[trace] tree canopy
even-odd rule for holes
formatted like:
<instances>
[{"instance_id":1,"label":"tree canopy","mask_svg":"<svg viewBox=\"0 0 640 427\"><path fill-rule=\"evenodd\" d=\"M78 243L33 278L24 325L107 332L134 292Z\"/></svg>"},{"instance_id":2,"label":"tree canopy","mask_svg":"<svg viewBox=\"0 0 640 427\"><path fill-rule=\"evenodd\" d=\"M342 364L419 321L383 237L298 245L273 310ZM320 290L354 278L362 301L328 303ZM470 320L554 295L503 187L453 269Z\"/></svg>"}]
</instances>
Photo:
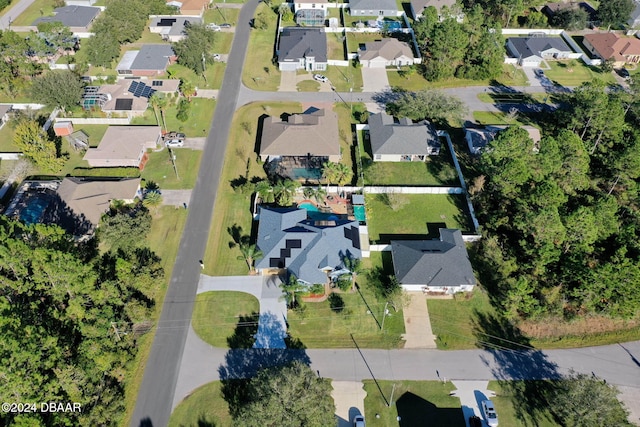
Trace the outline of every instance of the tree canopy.
<instances>
[{"instance_id":1,"label":"tree canopy","mask_svg":"<svg viewBox=\"0 0 640 427\"><path fill-rule=\"evenodd\" d=\"M600 3L597 10L597 15L603 26L616 26L625 24L630 17L631 12L634 10L635 6L633 0L608 0Z\"/></svg>"},{"instance_id":2,"label":"tree canopy","mask_svg":"<svg viewBox=\"0 0 640 427\"><path fill-rule=\"evenodd\" d=\"M45 173L58 173L64 164L64 159L60 157L55 141L51 139L47 133L38 122L34 120L23 119L16 125L14 137L14 142L26 158L30 160L35 166Z\"/></svg>"},{"instance_id":3,"label":"tree canopy","mask_svg":"<svg viewBox=\"0 0 640 427\"><path fill-rule=\"evenodd\" d=\"M78 105L82 97L84 89L84 85L78 75L69 70L52 70L43 74L35 79L32 86L32 94L39 102L66 110Z\"/></svg>"},{"instance_id":4,"label":"tree canopy","mask_svg":"<svg viewBox=\"0 0 640 427\"><path fill-rule=\"evenodd\" d=\"M191 69L195 72L199 74L203 73L205 65L213 63L213 59L211 52L215 36L215 32L202 25L194 24L187 27L185 31L187 37L174 44L174 50L178 58L179 63Z\"/></svg>"},{"instance_id":5,"label":"tree canopy","mask_svg":"<svg viewBox=\"0 0 640 427\"><path fill-rule=\"evenodd\" d=\"M443 92L435 90L423 90L416 92L400 92L395 100L387 104L387 112L395 116L402 117L407 117L417 121L425 119L441 124L450 122L455 123L460 123L466 112L466 106L461 100L455 97L447 95Z\"/></svg>"}]
</instances>

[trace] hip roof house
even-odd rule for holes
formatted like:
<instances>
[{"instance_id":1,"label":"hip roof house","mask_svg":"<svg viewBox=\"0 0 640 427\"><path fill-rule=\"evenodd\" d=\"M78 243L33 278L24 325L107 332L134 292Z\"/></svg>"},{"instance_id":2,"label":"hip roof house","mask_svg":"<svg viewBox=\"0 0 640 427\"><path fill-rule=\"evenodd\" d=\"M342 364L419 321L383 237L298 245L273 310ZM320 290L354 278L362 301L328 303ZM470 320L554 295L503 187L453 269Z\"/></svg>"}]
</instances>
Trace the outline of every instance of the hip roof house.
<instances>
[{"instance_id":1,"label":"hip roof house","mask_svg":"<svg viewBox=\"0 0 640 427\"><path fill-rule=\"evenodd\" d=\"M561 37L512 37L507 40L507 49L512 56L518 59L518 64L522 66L539 66L544 59L568 59L572 57L574 53Z\"/></svg>"},{"instance_id":2,"label":"hip roof house","mask_svg":"<svg viewBox=\"0 0 640 427\"><path fill-rule=\"evenodd\" d=\"M389 66L396 66L411 65L415 63L413 52L409 45L394 38L386 38L382 40L364 43L364 49L358 49L358 58L363 67L378 68L383 68Z\"/></svg>"},{"instance_id":3,"label":"hip roof house","mask_svg":"<svg viewBox=\"0 0 640 427\"><path fill-rule=\"evenodd\" d=\"M175 61L176 56L171 45L167 44L145 44L138 50L126 51L122 59L117 65L116 70L119 75L148 76L153 76L161 74L165 72L168 65Z\"/></svg>"},{"instance_id":4,"label":"hip roof house","mask_svg":"<svg viewBox=\"0 0 640 427\"><path fill-rule=\"evenodd\" d=\"M300 280L309 284L325 284L328 280L328 274L343 267L344 257L361 258L358 222L340 219L330 220L313 220L307 218L307 210L295 208L269 208L260 206L257 245L265 256L256 262L256 268L263 273L279 269L285 269Z\"/></svg>"},{"instance_id":5,"label":"hip roof house","mask_svg":"<svg viewBox=\"0 0 640 427\"><path fill-rule=\"evenodd\" d=\"M142 170L148 158L146 150L155 148L161 137L161 128L158 126L109 126L97 148L89 148L84 157L91 167L137 167Z\"/></svg>"},{"instance_id":6,"label":"hip roof house","mask_svg":"<svg viewBox=\"0 0 640 427\"><path fill-rule=\"evenodd\" d=\"M385 16L396 17L398 14L398 7L395 0L350 0L349 3L350 14L353 16Z\"/></svg>"},{"instance_id":7,"label":"hip roof house","mask_svg":"<svg viewBox=\"0 0 640 427\"><path fill-rule=\"evenodd\" d=\"M431 123L424 121L414 124L411 119L403 118L396 121L394 117L383 112L370 115L368 120L370 141L374 161L425 161L431 155L438 155L441 145L437 132Z\"/></svg>"},{"instance_id":8,"label":"hip roof house","mask_svg":"<svg viewBox=\"0 0 640 427\"><path fill-rule=\"evenodd\" d=\"M326 35L323 28L313 27L286 27L282 29L279 38L279 44L277 53L279 68L282 71L294 71L300 69L308 71L322 71L327 69L327 44Z\"/></svg>"},{"instance_id":9,"label":"hip roof house","mask_svg":"<svg viewBox=\"0 0 640 427\"><path fill-rule=\"evenodd\" d=\"M397 240L391 241L391 250L395 276L403 288L408 291L421 291L451 294L462 291L471 291L475 285L476 281L462 236L461 231L456 229L440 229L440 238L431 240Z\"/></svg>"},{"instance_id":10,"label":"hip roof house","mask_svg":"<svg viewBox=\"0 0 640 427\"><path fill-rule=\"evenodd\" d=\"M40 23L47 22L59 22L68 27L74 33L84 33L88 32L91 25L102 9L96 7L69 5L57 8L53 10L54 15L50 16L40 17L33 22L34 27Z\"/></svg>"},{"instance_id":11,"label":"hip roof house","mask_svg":"<svg viewBox=\"0 0 640 427\"><path fill-rule=\"evenodd\" d=\"M171 16L158 16L151 19L149 26L150 32L160 34L163 39L172 42L178 42L186 37L185 29L190 25L203 23L202 17L178 16Z\"/></svg>"},{"instance_id":12,"label":"hip roof house","mask_svg":"<svg viewBox=\"0 0 640 427\"><path fill-rule=\"evenodd\" d=\"M341 159L337 114L331 110L323 109L316 109L312 107L303 113L290 115L283 120L278 117L269 116L264 121L259 153L262 161L280 157L289 156L303 157L301 156L327 157L329 161L337 162Z\"/></svg>"},{"instance_id":13,"label":"hip roof house","mask_svg":"<svg viewBox=\"0 0 640 427\"><path fill-rule=\"evenodd\" d=\"M604 60L608 60L612 59L616 68L624 66L627 63L636 63L640 62L640 40L635 37L627 37L621 36L615 33L596 33L585 35L583 42L584 46L593 54Z\"/></svg>"}]
</instances>

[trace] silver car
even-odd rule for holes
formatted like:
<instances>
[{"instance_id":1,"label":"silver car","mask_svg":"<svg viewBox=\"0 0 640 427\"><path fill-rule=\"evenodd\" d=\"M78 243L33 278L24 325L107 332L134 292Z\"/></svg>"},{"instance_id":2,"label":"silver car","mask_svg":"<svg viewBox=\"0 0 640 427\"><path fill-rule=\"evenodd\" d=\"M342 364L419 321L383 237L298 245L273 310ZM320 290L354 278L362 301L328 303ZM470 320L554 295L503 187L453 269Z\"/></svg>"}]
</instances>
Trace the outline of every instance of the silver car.
<instances>
[{"instance_id":1,"label":"silver car","mask_svg":"<svg viewBox=\"0 0 640 427\"><path fill-rule=\"evenodd\" d=\"M481 403L486 422L491 427L498 427L498 418L493 402L490 400L486 400Z\"/></svg>"}]
</instances>

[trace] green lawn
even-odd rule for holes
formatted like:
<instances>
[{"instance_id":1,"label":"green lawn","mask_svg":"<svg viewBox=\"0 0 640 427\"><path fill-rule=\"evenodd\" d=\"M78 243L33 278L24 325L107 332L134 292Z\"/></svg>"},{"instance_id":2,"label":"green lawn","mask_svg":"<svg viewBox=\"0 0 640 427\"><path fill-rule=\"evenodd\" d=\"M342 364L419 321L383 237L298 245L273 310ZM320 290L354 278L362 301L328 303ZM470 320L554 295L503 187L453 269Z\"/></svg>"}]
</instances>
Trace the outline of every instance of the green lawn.
<instances>
[{"instance_id":1,"label":"green lawn","mask_svg":"<svg viewBox=\"0 0 640 427\"><path fill-rule=\"evenodd\" d=\"M90 147L97 147L109 126L105 124L91 125L86 125L82 124L80 128L74 129L75 131L80 130L87 134L89 137L89 143Z\"/></svg>"},{"instance_id":2,"label":"green lawn","mask_svg":"<svg viewBox=\"0 0 640 427\"><path fill-rule=\"evenodd\" d=\"M360 68L356 67L355 68L351 62L351 65L345 67L339 66L328 66L326 71L321 72L328 77L331 83L336 89L339 92L349 92L351 88L355 92L361 92L363 84L362 75ZM350 100L344 100L348 102Z\"/></svg>"},{"instance_id":3,"label":"green lawn","mask_svg":"<svg viewBox=\"0 0 640 427\"><path fill-rule=\"evenodd\" d=\"M536 393L546 384L554 382L546 381L511 381L507 382L499 381L490 381L488 389L496 392L496 396L491 398L495 406L499 419L500 425L508 426L521 427L535 426L538 427L559 427L562 425L555 422L552 416L545 408L546 402L536 398Z\"/></svg>"},{"instance_id":4,"label":"green lawn","mask_svg":"<svg viewBox=\"0 0 640 427\"><path fill-rule=\"evenodd\" d=\"M369 427L385 427L398 425L397 416L401 418L400 426L435 426L462 427L466 426L461 406L460 399L449 394L456 389L451 382L429 381L378 381L379 389L373 380L364 380L364 388L367 393L364 403L365 407L365 418ZM390 400L393 391L393 403L388 408L386 402ZM512 427L514 425L505 423L501 420L501 425ZM425 367L425 369L436 369L433 367Z\"/></svg>"},{"instance_id":5,"label":"green lawn","mask_svg":"<svg viewBox=\"0 0 640 427\"><path fill-rule=\"evenodd\" d=\"M12 17L13 19L10 25L17 26L30 26L37 19L43 16L52 16L54 8L52 0L35 0L30 6L25 9L23 13L16 17ZM11 6L15 5L16 1L15 0Z\"/></svg>"},{"instance_id":6,"label":"green lawn","mask_svg":"<svg viewBox=\"0 0 640 427\"><path fill-rule=\"evenodd\" d=\"M212 50L215 53L219 53L226 54L230 52L234 34L226 32L218 32L215 36L213 45Z\"/></svg>"},{"instance_id":7,"label":"green lawn","mask_svg":"<svg viewBox=\"0 0 640 427\"><path fill-rule=\"evenodd\" d=\"M15 127L14 129L15 122L9 122L3 126L0 130L0 152L18 152L20 151L14 143Z\"/></svg>"},{"instance_id":8,"label":"green lawn","mask_svg":"<svg viewBox=\"0 0 640 427\"><path fill-rule=\"evenodd\" d=\"M318 92L320 88L320 83L314 80L304 80L297 83L297 89L298 91L309 92Z\"/></svg>"},{"instance_id":9,"label":"green lawn","mask_svg":"<svg viewBox=\"0 0 640 427\"><path fill-rule=\"evenodd\" d=\"M326 33L327 45L327 58L335 60L346 60L343 38L344 37L342 33Z\"/></svg>"},{"instance_id":10,"label":"green lawn","mask_svg":"<svg viewBox=\"0 0 640 427\"><path fill-rule=\"evenodd\" d=\"M208 426L213 427L232 427L233 421L229 413L229 406L222 396L222 383L219 381L214 381L200 387L194 391L177 406L171 415L169 422L169 427L193 427L200 426L204 427Z\"/></svg>"},{"instance_id":11,"label":"green lawn","mask_svg":"<svg viewBox=\"0 0 640 427\"><path fill-rule=\"evenodd\" d=\"M177 102L172 103L166 110L165 114L167 130L184 132L187 137L204 137L208 133L216 104L215 100L204 98L192 98L188 121L184 122L179 121L176 117L177 111ZM137 125L158 125L153 109L150 108L145 111L144 116L136 117L132 120L132 124Z\"/></svg>"},{"instance_id":12,"label":"green lawn","mask_svg":"<svg viewBox=\"0 0 640 427\"><path fill-rule=\"evenodd\" d=\"M302 317L298 311L289 310L287 318L289 325L289 333L295 339L299 339L307 348L354 348L351 333L361 348L397 348L402 346L400 335L405 332L403 315L402 311L396 312L392 309L388 309L390 313L384 320L384 331L380 330L386 300L377 300L364 274L357 275L357 282L360 288L360 292L346 292L338 294L343 300L344 311L337 313L332 310L328 301L305 303L306 309ZM369 260L363 260L363 267L382 264L382 255L378 252L373 252Z\"/></svg>"},{"instance_id":13,"label":"green lawn","mask_svg":"<svg viewBox=\"0 0 640 427\"><path fill-rule=\"evenodd\" d=\"M255 90L276 91L280 83L280 72L277 67L272 64L274 52L274 46L276 38L276 16L266 4L263 2L258 5L256 16L259 12L271 13L268 28L264 30L251 29L248 51L252 53L246 57L244 66L242 79L245 86Z\"/></svg>"},{"instance_id":14,"label":"green lawn","mask_svg":"<svg viewBox=\"0 0 640 427\"><path fill-rule=\"evenodd\" d=\"M347 49L348 53L356 53L358 50L360 44L365 44L365 43L383 39L382 34L378 33L366 33L352 32L348 32L346 38L347 36Z\"/></svg>"},{"instance_id":15,"label":"green lawn","mask_svg":"<svg viewBox=\"0 0 640 427\"><path fill-rule=\"evenodd\" d=\"M195 185L202 155L202 151L183 148L177 148L172 150L176 158L176 164L179 178L177 178L170 157L168 148L158 152L149 152L149 160L142 173L142 178L157 183L161 189L192 189Z\"/></svg>"},{"instance_id":16,"label":"green lawn","mask_svg":"<svg viewBox=\"0 0 640 427\"><path fill-rule=\"evenodd\" d=\"M241 253L236 249L230 250L229 245L234 242L228 230L235 225L240 227L243 235L249 235L252 228L252 217L248 194L235 193L230 183L234 180L247 177L251 180L254 176L258 179L264 179L266 175L254 152L258 121L260 115L279 115L285 112L290 113L303 112L300 103L289 102L287 103L270 103L266 104L254 103L244 106L236 111L230 133L226 155L214 211L205 257L205 274L214 275L243 275L247 273L247 267L245 262L236 258ZM250 134L240 126L245 122L249 125ZM246 175L247 165L250 169Z\"/></svg>"},{"instance_id":17,"label":"green lawn","mask_svg":"<svg viewBox=\"0 0 640 427\"><path fill-rule=\"evenodd\" d=\"M240 9L228 8L219 8L214 2L210 9L206 10L204 14L204 20L205 24L213 23L216 24L228 23L233 26L237 25L238 18ZM216 33L219 34L229 34L233 35L233 33Z\"/></svg>"},{"instance_id":18,"label":"green lawn","mask_svg":"<svg viewBox=\"0 0 640 427\"><path fill-rule=\"evenodd\" d=\"M551 80L558 84L565 86L578 86L584 82L591 81L597 78L608 83L615 83L615 79L611 73L602 73L598 67L589 67L580 60L570 60L566 61L547 61L551 69L545 71L545 75Z\"/></svg>"},{"instance_id":19,"label":"green lawn","mask_svg":"<svg viewBox=\"0 0 640 427\"><path fill-rule=\"evenodd\" d=\"M487 125L495 124L496 125L501 125L524 124L516 118L514 119L510 118L506 113L499 112L479 111L474 111L473 114L474 119L478 124Z\"/></svg>"},{"instance_id":20,"label":"green lawn","mask_svg":"<svg viewBox=\"0 0 640 427\"><path fill-rule=\"evenodd\" d=\"M207 64L204 78L201 74L196 74L195 72L188 68L179 64L173 64L168 67L167 70L166 76L159 76L159 78L172 78L185 79L193 83L195 87L206 89L219 89L221 86L226 66L226 64L221 62L216 62L212 64Z\"/></svg>"},{"instance_id":21,"label":"green lawn","mask_svg":"<svg viewBox=\"0 0 640 427\"><path fill-rule=\"evenodd\" d=\"M157 33L151 33L149 27L150 26L145 26L144 30L140 38L130 45L139 47L143 44L163 44L168 43L164 40L163 40L161 35Z\"/></svg>"},{"instance_id":22,"label":"green lawn","mask_svg":"<svg viewBox=\"0 0 640 427\"><path fill-rule=\"evenodd\" d=\"M221 291L219 292L208 292L197 295L194 310L192 316L192 326L200 338L214 347L229 348L228 338L232 336L238 327L245 331L251 331L250 337L257 332L257 322L259 310L259 301L252 295L242 292ZM250 323L243 319L243 325L238 325L241 317L254 319Z\"/></svg>"},{"instance_id":23,"label":"green lawn","mask_svg":"<svg viewBox=\"0 0 640 427\"><path fill-rule=\"evenodd\" d=\"M342 103L335 104L333 109L338 116L338 122L340 145L342 156L341 163L345 164L351 170L355 171L354 163L356 162L355 155L355 150L351 150L354 146L352 127L351 108ZM354 184L356 180L354 176Z\"/></svg>"},{"instance_id":24,"label":"green lawn","mask_svg":"<svg viewBox=\"0 0 640 427\"><path fill-rule=\"evenodd\" d=\"M430 194L398 194L394 195L400 202L406 204L393 211L387 204L382 195L370 194L366 197L366 211L370 240L374 242L387 243L398 235L416 238L438 237L437 230L444 225L448 228L458 228L464 232L471 230L470 219L465 207L464 195ZM433 224L433 230L429 233L428 224Z\"/></svg>"}]
</instances>

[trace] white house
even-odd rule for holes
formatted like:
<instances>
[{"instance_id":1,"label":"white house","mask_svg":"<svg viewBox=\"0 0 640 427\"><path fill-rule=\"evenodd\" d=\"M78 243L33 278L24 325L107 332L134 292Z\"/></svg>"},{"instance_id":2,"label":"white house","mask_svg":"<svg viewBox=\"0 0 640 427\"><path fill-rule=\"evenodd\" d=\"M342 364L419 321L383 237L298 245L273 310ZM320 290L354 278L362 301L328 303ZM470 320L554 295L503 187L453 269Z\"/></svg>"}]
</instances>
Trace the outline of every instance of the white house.
<instances>
[{"instance_id":1,"label":"white house","mask_svg":"<svg viewBox=\"0 0 640 427\"><path fill-rule=\"evenodd\" d=\"M406 43L393 38L385 38L383 40L365 43L364 48L358 50L358 58L363 67L376 68L383 68L389 66L400 66L411 65L416 63L411 47Z\"/></svg>"}]
</instances>

